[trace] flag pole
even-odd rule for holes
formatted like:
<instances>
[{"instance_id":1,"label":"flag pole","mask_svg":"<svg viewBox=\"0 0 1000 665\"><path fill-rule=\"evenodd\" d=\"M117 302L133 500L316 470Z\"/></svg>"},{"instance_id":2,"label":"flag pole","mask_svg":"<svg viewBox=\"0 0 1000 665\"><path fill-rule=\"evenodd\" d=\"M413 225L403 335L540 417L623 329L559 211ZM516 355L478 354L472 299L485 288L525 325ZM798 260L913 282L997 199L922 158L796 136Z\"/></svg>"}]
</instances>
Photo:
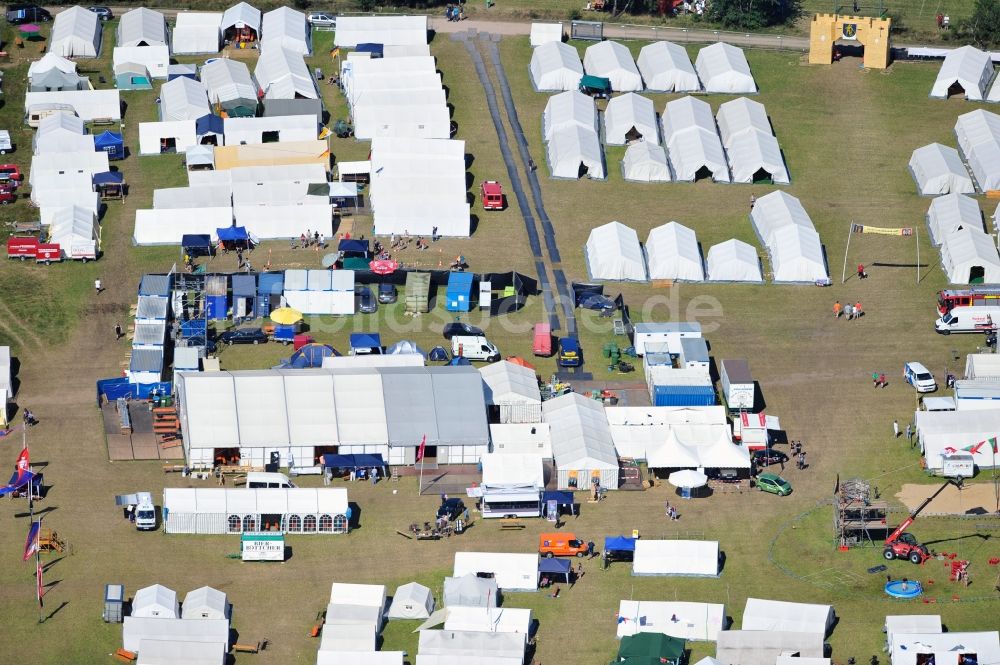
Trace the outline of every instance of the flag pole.
<instances>
[{"instance_id":1,"label":"flag pole","mask_svg":"<svg viewBox=\"0 0 1000 665\"><path fill-rule=\"evenodd\" d=\"M36 573L36 594L38 602L38 624L44 623L42 596L43 591L42 584L42 571L40 557L40 543L36 542L35 551ZM42 519L40 516L39 523L39 529L36 537L40 540L41 530L41 523Z\"/></svg>"}]
</instances>

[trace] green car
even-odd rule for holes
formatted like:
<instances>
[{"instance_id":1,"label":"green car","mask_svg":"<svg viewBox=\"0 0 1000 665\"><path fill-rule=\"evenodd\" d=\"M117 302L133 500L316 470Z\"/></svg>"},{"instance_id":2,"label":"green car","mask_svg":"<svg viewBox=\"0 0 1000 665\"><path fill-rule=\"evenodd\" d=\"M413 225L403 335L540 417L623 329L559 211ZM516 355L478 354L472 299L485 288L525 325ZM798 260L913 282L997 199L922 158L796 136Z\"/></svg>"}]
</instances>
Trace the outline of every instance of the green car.
<instances>
[{"instance_id":1,"label":"green car","mask_svg":"<svg viewBox=\"0 0 1000 665\"><path fill-rule=\"evenodd\" d=\"M790 483L776 474L770 473L763 473L757 476L756 485L759 490L782 496L786 496L792 493L792 487Z\"/></svg>"}]
</instances>

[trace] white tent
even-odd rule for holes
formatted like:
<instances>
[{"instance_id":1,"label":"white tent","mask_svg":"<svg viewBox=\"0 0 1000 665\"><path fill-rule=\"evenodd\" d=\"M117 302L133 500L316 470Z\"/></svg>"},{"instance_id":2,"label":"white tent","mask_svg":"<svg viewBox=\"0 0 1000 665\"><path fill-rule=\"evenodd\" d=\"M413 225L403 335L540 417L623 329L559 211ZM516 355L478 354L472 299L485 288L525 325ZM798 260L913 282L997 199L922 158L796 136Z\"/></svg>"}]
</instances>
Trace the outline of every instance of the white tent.
<instances>
[{"instance_id":1,"label":"white tent","mask_svg":"<svg viewBox=\"0 0 1000 665\"><path fill-rule=\"evenodd\" d=\"M386 46L411 46L426 45L428 41L427 16L338 16L334 43L337 46L353 48L362 43L380 43Z\"/></svg>"},{"instance_id":2,"label":"white tent","mask_svg":"<svg viewBox=\"0 0 1000 665\"><path fill-rule=\"evenodd\" d=\"M483 380L486 403L499 409L499 423L538 423L541 415L541 400L537 377L534 370L506 361L482 366L480 370Z\"/></svg>"},{"instance_id":3,"label":"white tent","mask_svg":"<svg viewBox=\"0 0 1000 665\"><path fill-rule=\"evenodd\" d=\"M316 665L404 665L404 651L346 651L320 650L317 654Z\"/></svg>"},{"instance_id":4,"label":"white tent","mask_svg":"<svg viewBox=\"0 0 1000 665\"><path fill-rule=\"evenodd\" d=\"M711 106L706 102L691 95L670 101L665 105L661 120L662 125L664 142L669 143L677 133L694 128L699 128L711 134L718 135L715 119L712 114Z\"/></svg>"},{"instance_id":5,"label":"white tent","mask_svg":"<svg viewBox=\"0 0 1000 665\"><path fill-rule=\"evenodd\" d=\"M166 45L160 45L129 47L114 47L112 54L113 67L117 70L127 65L137 65L145 69L149 76L153 78L166 79L170 62L169 49Z\"/></svg>"},{"instance_id":6,"label":"white tent","mask_svg":"<svg viewBox=\"0 0 1000 665\"><path fill-rule=\"evenodd\" d=\"M984 631L982 632L956 632L934 633L895 634L889 647L892 665L915 665L926 662L932 662L936 665L961 665L971 658L980 663L994 663L1000 661L1000 634L996 631Z\"/></svg>"},{"instance_id":7,"label":"white tent","mask_svg":"<svg viewBox=\"0 0 1000 665\"><path fill-rule=\"evenodd\" d=\"M499 588L504 591L537 591L537 554L474 552L456 552L454 558L453 577L460 577L471 574L491 573Z\"/></svg>"},{"instance_id":8,"label":"white tent","mask_svg":"<svg viewBox=\"0 0 1000 665\"><path fill-rule=\"evenodd\" d=\"M751 222L757 235L766 246L772 244L772 236L778 230L787 226L799 226L810 230L814 230L813 222L802 205L799 199L783 191L777 190L757 199L750 213Z\"/></svg>"},{"instance_id":9,"label":"white tent","mask_svg":"<svg viewBox=\"0 0 1000 665\"><path fill-rule=\"evenodd\" d=\"M49 234L50 242L59 244L64 258L96 258L100 234L97 217L93 210L83 206L73 205L55 211L49 222Z\"/></svg>"},{"instance_id":10,"label":"white tent","mask_svg":"<svg viewBox=\"0 0 1000 665\"><path fill-rule=\"evenodd\" d=\"M542 455L537 454L497 453L488 453L482 456L482 484L485 493L491 488L513 488L522 489L527 488L539 491L543 490L545 486L544 472Z\"/></svg>"},{"instance_id":11,"label":"white tent","mask_svg":"<svg viewBox=\"0 0 1000 665\"><path fill-rule=\"evenodd\" d=\"M392 602L387 614L387 619L426 619L434 610L434 599L430 589L415 582L411 582L397 588L392 598Z\"/></svg>"},{"instance_id":12,"label":"white tent","mask_svg":"<svg viewBox=\"0 0 1000 665\"><path fill-rule=\"evenodd\" d=\"M97 119L117 121L121 121L121 108L119 90L102 89L100 90L73 90L38 92L27 92L25 98L25 107L29 109L34 106L48 104L66 104L72 106L77 115L86 122L91 122Z\"/></svg>"},{"instance_id":13,"label":"white tent","mask_svg":"<svg viewBox=\"0 0 1000 665\"><path fill-rule=\"evenodd\" d=\"M446 607L466 606L475 607L498 607L498 583L496 579L479 578L473 573L458 577L445 577L443 585L443 602Z\"/></svg>"},{"instance_id":14,"label":"white tent","mask_svg":"<svg viewBox=\"0 0 1000 665\"><path fill-rule=\"evenodd\" d=\"M619 638L644 632L660 633L688 641L715 641L717 634L727 626L724 605L698 602L674 602L622 600L619 605L617 634Z\"/></svg>"},{"instance_id":15,"label":"white tent","mask_svg":"<svg viewBox=\"0 0 1000 665\"><path fill-rule=\"evenodd\" d=\"M518 423L496 423L490 424L490 436L493 453L536 453L548 460L552 460L551 435L551 429L547 423L535 422L522 422Z\"/></svg>"},{"instance_id":16,"label":"white tent","mask_svg":"<svg viewBox=\"0 0 1000 665\"><path fill-rule=\"evenodd\" d=\"M181 153L198 144L195 119L189 120L177 120L162 122L145 122L139 123L139 155L156 155L166 153Z\"/></svg>"},{"instance_id":17,"label":"white tent","mask_svg":"<svg viewBox=\"0 0 1000 665\"><path fill-rule=\"evenodd\" d=\"M717 541L697 540L650 540L644 539L636 540L633 564L633 575L689 576L708 577L718 577L720 570L719 546Z\"/></svg>"},{"instance_id":18,"label":"white tent","mask_svg":"<svg viewBox=\"0 0 1000 665\"><path fill-rule=\"evenodd\" d=\"M159 117L161 121L167 121L196 120L211 113L205 86L199 81L186 77L179 77L163 84L160 93Z\"/></svg>"},{"instance_id":19,"label":"white tent","mask_svg":"<svg viewBox=\"0 0 1000 665\"><path fill-rule=\"evenodd\" d=\"M557 131L573 127L579 127L586 130L597 132L597 112L593 98L589 97L578 91L573 90L557 94L549 97L542 117L543 125L543 136L545 141L550 141Z\"/></svg>"},{"instance_id":20,"label":"white tent","mask_svg":"<svg viewBox=\"0 0 1000 665\"><path fill-rule=\"evenodd\" d=\"M700 282L705 280L703 261L695 232L689 228L673 221L666 224L653 228L648 235L645 247L648 265L649 278L654 280L663 279L682 281Z\"/></svg>"},{"instance_id":21,"label":"white tent","mask_svg":"<svg viewBox=\"0 0 1000 665\"><path fill-rule=\"evenodd\" d=\"M224 58L218 58L201 67L201 80L205 86L210 104L221 104L225 109L230 105L237 105L255 108L258 100L258 88L246 64L241 61Z\"/></svg>"},{"instance_id":22,"label":"white tent","mask_svg":"<svg viewBox=\"0 0 1000 665\"><path fill-rule=\"evenodd\" d=\"M221 642L199 642L180 640L141 639L139 643L136 665L224 665L226 658L226 645Z\"/></svg>"},{"instance_id":23,"label":"white tent","mask_svg":"<svg viewBox=\"0 0 1000 665\"><path fill-rule=\"evenodd\" d=\"M890 648L894 640L894 635L902 635L918 633L929 633L934 634L942 632L942 623L940 615L887 615L885 618L884 631L886 635L886 641Z\"/></svg>"},{"instance_id":24,"label":"white tent","mask_svg":"<svg viewBox=\"0 0 1000 665\"><path fill-rule=\"evenodd\" d=\"M773 282L804 283L814 283L828 278L828 274L822 244L818 233L812 229L795 225L789 225L780 228L773 232L768 246L772 267Z\"/></svg>"},{"instance_id":25,"label":"white tent","mask_svg":"<svg viewBox=\"0 0 1000 665\"><path fill-rule=\"evenodd\" d=\"M164 529L166 533L207 534L232 534L265 530L265 520L275 527L275 533L314 534L338 534L347 532L348 497L346 488L278 488L258 489L236 488L166 488L163 495L164 509ZM265 416L258 421L264 421L271 410L260 408ZM263 398L257 401L263 404L267 400Z\"/></svg>"},{"instance_id":26,"label":"white tent","mask_svg":"<svg viewBox=\"0 0 1000 665\"><path fill-rule=\"evenodd\" d=\"M216 229L232 225L232 207L218 207L216 208L191 208L162 210L142 209L137 210L132 241L137 245L153 245L180 244L183 234L210 234L214 239Z\"/></svg>"},{"instance_id":27,"label":"white tent","mask_svg":"<svg viewBox=\"0 0 1000 665\"><path fill-rule=\"evenodd\" d=\"M626 150L622 165L623 178L627 181L636 182L671 182L671 175L665 150L662 146L648 141L641 141L631 144Z\"/></svg>"},{"instance_id":28,"label":"white tent","mask_svg":"<svg viewBox=\"0 0 1000 665\"><path fill-rule=\"evenodd\" d=\"M623 145L641 139L658 145L659 139L655 108L653 101L636 93L629 93L609 99L605 112L605 140L610 145Z\"/></svg>"},{"instance_id":29,"label":"white tent","mask_svg":"<svg viewBox=\"0 0 1000 665\"><path fill-rule=\"evenodd\" d=\"M966 45L950 51L945 56L929 96L933 98L945 99L954 95L962 94L966 99L974 101L983 101L987 93L987 89L994 74L993 65L990 54L972 46Z\"/></svg>"},{"instance_id":30,"label":"white tent","mask_svg":"<svg viewBox=\"0 0 1000 665\"><path fill-rule=\"evenodd\" d=\"M330 604L337 605L355 605L365 607L384 608L386 600L386 587L382 585L360 584L335 582L331 584Z\"/></svg>"},{"instance_id":31,"label":"white tent","mask_svg":"<svg viewBox=\"0 0 1000 665\"><path fill-rule=\"evenodd\" d=\"M945 236L961 228L972 228L980 231L984 231L982 215L977 201L971 197L963 194L954 193L935 197L931 202L926 216L930 233L932 244L937 245L941 244Z\"/></svg>"},{"instance_id":32,"label":"white tent","mask_svg":"<svg viewBox=\"0 0 1000 665\"><path fill-rule=\"evenodd\" d=\"M59 13L55 16L48 48L49 52L65 57L88 58L96 58L101 49L102 37L102 23L96 13L79 6L73 6Z\"/></svg>"},{"instance_id":33,"label":"white tent","mask_svg":"<svg viewBox=\"0 0 1000 665\"><path fill-rule=\"evenodd\" d=\"M760 261L755 248L744 242L732 239L711 247L708 252L706 261L707 265L707 281L736 282L749 282L762 283L763 279L760 267Z\"/></svg>"},{"instance_id":34,"label":"white tent","mask_svg":"<svg viewBox=\"0 0 1000 665\"><path fill-rule=\"evenodd\" d=\"M950 282L954 284L986 283L991 284L1000 282L1000 259L992 236L977 228L965 227L943 236L941 248L942 265Z\"/></svg>"},{"instance_id":35,"label":"white tent","mask_svg":"<svg viewBox=\"0 0 1000 665\"><path fill-rule=\"evenodd\" d=\"M530 31L530 46L536 47L553 42L561 42L564 36L562 23L532 23Z\"/></svg>"},{"instance_id":36,"label":"white tent","mask_svg":"<svg viewBox=\"0 0 1000 665\"><path fill-rule=\"evenodd\" d=\"M218 12L194 12L182 11L177 14L172 35L173 44L172 53L176 55L191 55L209 53L217 53L220 47L221 39L221 23L223 14Z\"/></svg>"},{"instance_id":37,"label":"white tent","mask_svg":"<svg viewBox=\"0 0 1000 665\"><path fill-rule=\"evenodd\" d=\"M270 48L279 47L287 49L305 56L311 54L311 29L304 14L288 7L282 6L265 13L262 18L262 31L261 48L263 52Z\"/></svg>"},{"instance_id":38,"label":"white tent","mask_svg":"<svg viewBox=\"0 0 1000 665\"><path fill-rule=\"evenodd\" d=\"M143 7L139 7L121 15L117 31L117 47L132 47L169 46L165 16L161 12Z\"/></svg>"},{"instance_id":39,"label":"white tent","mask_svg":"<svg viewBox=\"0 0 1000 665\"><path fill-rule=\"evenodd\" d=\"M725 406L697 407L618 407L605 409L617 453L621 457L630 457L634 459L648 459L647 451L654 449L669 437L672 428L679 425L726 425ZM683 466L697 467L697 455L686 455L691 463ZM686 443L688 439L686 435L677 439ZM749 466L749 455L746 453L746 466ZM672 346L668 343L667 350Z\"/></svg>"},{"instance_id":40,"label":"white tent","mask_svg":"<svg viewBox=\"0 0 1000 665\"><path fill-rule=\"evenodd\" d=\"M188 593L185 597L182 607L182 618L187 620L222 619L228 619L230 615L230 606L225 593L208 586L203 586Z\"/></svg>"},{"instance_id":41,"label":"white tent","mask_svg":"<svg viewBox=\"0 0 1000 665\"><path fill-rule=\"evenodd\" d=\"M723 149L717 135L698 127L676 132L667 143L667 149L673 173L677 181L694 181L708 176L717 182L730 182L731 180Z\"/></svg>"},{"instance_id":42,"label":"white tent","mask_svg":"<svg viewBox=\"0 0 1000 665\"><path fill-rule=\"evenodd\" d=\"M317 99L318 95L315 83L304 61L302 54L281 47L270 47L261 54L254 73L258 84L264 93L266 99Z\"/></svg>"},{"instance_id":43,"label":"white tent","mask_svg":"<svg viewBox=\"0 0 1000 665\"><path fill-rule=\"evenodd\" d=\"M54 154L36 155L32 157L28 180L32 188L32 200L41 205L34 197L37 190L43 190L51 186L58 186L57 182L61 177L70 178L76 175L83 175L90 179L94 174L110 171L107 153L103 151L83 151Z\"/></svg>"},{"instance_id":44,"label":"white tent","mask_svg":"<svg viewBox=\"0 0 1000 665\"><path fill-rule=\"evenodd\" d=\"M444 631L464 631L520 634L527 641L532 620L530 609L506 607L499 609L484 607L466 607L459 606L445 608L446 617L444 624Z\"/></svg>"},{"instance_id":45,"label":"white tent","mask_svg":"<svg viewBox=\"0 0 1000 665\"><path fill-rule=\"evenodd\" d=\"M264 143L315 140L318 135L318 130L315 116L311 115L288 116L224 118L224 132L226 140L229 145L240 144L260 144Z\"/></svg>"},{"instance_id":46,"label":"white tent","mask_svg":"<svg viewBox=\"0 0 1000 665\"><path fill-rule=\"evenodd\" d=\"M450 114L446 103L409 107L401 105L367 106L358 110L354 127L355 137L361 140L371 139L377 137L393 137L435 139L447 139L450 135Z\"/></svg>"},{"instance_id":47,"label":"white tent","mask_svg":"<svg viewBox=\"0 0 1000 665\"><path fill-rule=\"evenodd\" d=\"M706 92L727 94L756 93L757 87L742 49L719 41L700 50L696 59L695 68Z\"/></svg>"},{"instance_id":48,"label":"white tent","mask_svg":"<svg viewBox=\"0 0 1000 665\"><path fill-rule=\"evenodd\" d=\"M680 468L702 468L708 469L727 468L743 469L751 467L749 452L744 448L732 442L732 433L728 424L709 423L671 424L666 437L654 439L646 444L647 465L651 468L675 469ZM669 383L662 378L655 375L650 379L661 385ZM663 370L668 376L689 370L672 370L668 368ZM649 370L658 369L651 366ZM691 383L689 378L683 380Z\"/></svg>"},{"instance_id":49,"label":"white tent","mask_svg":"<svg viewBox=\"0 0 1000 665\"><path fill-rule=\"evenodd\" d=\"M756 130L747 130L734 137L727 151L733 182L746 184L764 182L776 184L789 184L790 180L778 142L773 135Z\"/></svg>"},{"instance_id":50,"label":"white tent","mask_svg":"<svg viewBox=\"0 0 1000 665\"><path fill-rule=\"evenodd\" d=\"M798 603L764 599L748 598L743 612L742 627L743 631L782 631L819 634L824 637L834 625L835 617L832 605Z\"/></svg>"},{"instance_id":51,"label":"white tent","mask_svg":"<svg viewBox=\"0 0 1000 665\"><path fill-rule=\"evenodd\" d=\"M943 458L953 449L973 447L971 451L975 464L981 468L992 468L994 463L990 445L975 446L995 436L1000 427L1000 410L964 410L962 411L919 411L915 413L915 422L918 441L923 452L928 470L941 470Z\"/></svg>"},{"instance_id":52,"label":"white tent","mask_svg":"<svg viewBox=\"0 0 1000 665\"><path fill-rule=\"evenodd\" d=\"M588 47L585 51L583 63L586 74L610 79L612 90L619 92L639 91L643 90L643 80L628 48L621 43L610 41L603 41Z\"/></svg>"},{"instance_id":53,"label":"white tent","mask_svg":"<svg viewBox=\"0 0 1000 665\"><path fill-rule=\"evenodd\" d=\"M373 624L356 625L350 624L327 624L323 629L319 651L374 652L376 648L378 635L378 628Z\"/></svg>"},{"instance_id":54,"label":"white tent","mask_svg":"<svg viewBox=\"0 0 1000 665\"><path fill-rule=\"evenodd\" d=\"M245 2L241 2L229 8L224 12L220 23L220 26L224 39L230 30L234 31L247 28L251 29L258 40L261 34L261 14L260 10Z\"/></svg>"},{"instance_id":55,"label":"white tent","mask_svg":"<svg viewBox=\"0 0 1000 665\"><path fill-rule=\"evenodd\" d=\"M596 280L627 281L648 281L643 253L635 230L616 221L591 229L585 248L585 252L590 278Z\"/></svg>"},{"instance_id":56,"label":"white tent","mask_svg":"<svg viewBox=\"0 0 1000 665\"><path fill-rule=\"evenodd\" d=\"M51 52L48 52L38 60L34 60L29 64L28 75L29 83L34 76L41 75L54 69L66 74L77 74L77 63Z\"/></svg>"},{"instance_id":57,"label":"white tent","mask_svg":"<svg viewBox=\"0 0 1000 665\"><path fill-rule=\"evenodd\" d=\"M573 393L554 398L543 403L543 421L551 426L552 449L557 471L559 489L587 490L591 488L593 479L598 479L602 488L617 489L619 481L619 463L604 408L595 400Z\"/></svg>"},{"instance_id":58,"label":"white tent","mask_svg":"<svg viewBox=\"0 0 1000 665\"><path fill-rule=\"evenodd\" d=\"M176 592L161 585L157 584L137 590L132 602L132 611L130 616L138 618L168 618L175 619L179 617L179 607Z\"/></svg>"},{"instance_id":59,"label":"white tent","mask_svg":"<svg viewBox=\"0 0 1000 665\"><path fill-rule=\"evenodd\" d=\"M741 97L719 105L716 118L723 145L728 149L736 137L743 132L755 130L769 135L773 134L766 110L763 104L745 97Z\"/></svg>"},{"instance_id":60,"label":"white tent","mask_svg":"<svg viewBox=\"0 0 1000 665\"><path fill-rule=\"evenodd\" d=\"M791 632L776 630L725 630L718 633L717 640L716 658L720 663L744 665L775 665L779 656L790 653L797 653L801 659L824 658L824 638L822 633Z\"/></svg>"},{"instance_id":61,"label":"white tent","mask_svg":"<svg viewBox=\"0 0 1000 665\"><path fill-rule=\"evenodd\" d=\"M553 41L534 48L529 65L529 70L532 82L537 91L565 91L576 90L583 75L583 67L577 50L572 46L566 43Z\"/></svg>"},{"instance_id":62,"label":"white tent","mask_svg":"<svg viewBox=\"0 0 1000 665\"><path fill-rule=\"evenodd\" d=\"M672 42L661 41L648 44L642 48L636 62L645 84L646 90L661 92L692 92L701 90L701 84L685 48Z\"/></svg>"},{"instance_id":63,"label":"white tent","mask_svg":"<svg viewBox=\"0 0 1000 665\"><path fill-rule=\"evenodd\" d=\"M524 636L515 633L436 630L420 630L417 661L422 665L454 665L458 663L465 663L471 665L519 665L523 662L525 646ZM450 656L456 660L420 660L434 656ZM502 660L494 661L497 657Z\"/></svg>"},{"instance_id":64,"label":"white tent","mask_svg":"<svg viewBox=\"0 0 1000 665\"><path fill-rule=\"evenodd\" d=\"M593 179L604 179L606 175L603 154L598 136L596 131L584 129L578 126L574 126L555 131L545 148L552 177L556 178L577 179L583 176Z\"/></svg>"},{"instance_id":65,"label":"white tent","mask_svg":"<svg viewBox=\"0 0 1000 665\"><path fill-rule=\"evenodd\" d=\"M77 116L61 113L57 113L46 117L41 120L32 141L33 153L37 155L49 153L94 151L94 135L87 134L84 122Z\"/></svg>"},{"instance_id":66,"label":"white tent","mask_svg":"<svg viewBox=\"0 0 1000 665\"><path fill-rule=\"evenodd\" d=\"M982 191L1000 190L1000 115L978 109L958 117L955 127L959 147L967 160Z\"/></svg>"},{"instance_id":67,"label":"white tent","mask_svg":"<svg viewBox=\"0 0 1000 665\"><path fill-rule=\"evenodd\" d=\"M1000 77L997 77L991 87L988 95L986 101L994 103L1000 103Z\"/></svg>"},{"instance_id":68,"label":"white tent","mask_svg":"<svg viewBox=\"0 0 1000 665\"><path fill-rule=\"evenodd\" d=\"M122 633L123 637L123 646L126 650L138 652L143 641L148 640L159 640L173 642L191 642L223 645L223 652L228 651L230 629L228 620L206 620L194 621L172 618L152 618L129 616L124 617Z\"/></svg>"},{"instance_id":69,"label":"white tent","mask_svg":"<svg viewBox=\"0 0 1000 665\"><path fill-rule=\"evenodd\" d=\"M937 143L933 143L914 150L909 161L909 170L917 186L918 194L925 196L935 196L952 193L964 193L973 194L975 190L972 180L956 149Z\"/></svg>"}]
</instances>

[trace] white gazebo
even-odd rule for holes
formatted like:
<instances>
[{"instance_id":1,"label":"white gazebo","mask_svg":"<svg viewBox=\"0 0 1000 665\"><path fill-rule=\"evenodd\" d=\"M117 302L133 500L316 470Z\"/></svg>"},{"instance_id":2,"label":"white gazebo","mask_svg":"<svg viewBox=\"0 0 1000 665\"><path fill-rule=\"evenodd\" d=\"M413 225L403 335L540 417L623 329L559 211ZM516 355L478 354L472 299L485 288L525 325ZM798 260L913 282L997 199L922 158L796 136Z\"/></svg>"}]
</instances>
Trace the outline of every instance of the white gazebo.
<instances>
[{"instance_id":1,"label":"white gazebo","mask_svg":"<svg viewBox=\"0 0 1000 665\"><path fill-rule=\"evenodd\" d=\"M590 278L596 280L623 281L648 281L643 254L636 230L615 221L593 229L587 241L585 251Z\"/></svg>"},{"instance_id":2,"label":"white gazebo","mask_svg":"<svg viewBox=\"0 0 1000 665\"><path fill-rule=\"evenodd\" d=\"M764 283L756 248L739 240L732 239L710 247L707 256L707 281Z\"/></svg>"},{"instance_id":3,"label":"white gazebo","mask_svg":"<svg viewBox=\"0 0 1000 665\"><path fill-rule=\"evenodd\" d=\"M537 91L561 91L576 90L583 75L583 67L577 50L569 44L554 41L542 44L533 50L529 66L529 70L532 82Z\"/></svg>"},{"instance_id":4,"label":"white gazebo","mask_svg":"<svg viewBox=\"0 0 1000 665\"><path fill-rule=\"evenodd\" d=\"M643 80L628 48L621 43L610 41L603 41L588 47L585 52L584 59L584 68L587 74L609 79L613 90L617 92L643 91Z\"/></svg>"},{"instance_id":5,"label":"white gazebo","mask_svg":"<svg viewBox=\"0 0 1000 665\"><path fill-rule=\"evenodd\" d=\"M626 181L637 182L668 182L672 180L665 149L661 146L648 141L640 141L632 144L627 148L622 164L623 177Z\"/></svg>"},{"instance_id":6,"label":"white gazebo","mask_svg":"<svg viewBox=\"0 0 1000 665\"><path fill-rule=\"evenodd\" d=\"M702 89L698 76L684 47L671 42L661 41L646 45L641 49L637 62L647 90L659 92L695 92Z\"/></svg>"},{"instance_id":7,"label":"white gazebo","mask_svg":"<svg viewBox=\"0 0 1000 665\"><path fill-rule=\"evenodd\" d=\"M679 281L700 282L705 280L704 266L695 231L674 221L653 228L648 235L645 247L650 280L665 279Z\"/></svg>"}]
</instances>

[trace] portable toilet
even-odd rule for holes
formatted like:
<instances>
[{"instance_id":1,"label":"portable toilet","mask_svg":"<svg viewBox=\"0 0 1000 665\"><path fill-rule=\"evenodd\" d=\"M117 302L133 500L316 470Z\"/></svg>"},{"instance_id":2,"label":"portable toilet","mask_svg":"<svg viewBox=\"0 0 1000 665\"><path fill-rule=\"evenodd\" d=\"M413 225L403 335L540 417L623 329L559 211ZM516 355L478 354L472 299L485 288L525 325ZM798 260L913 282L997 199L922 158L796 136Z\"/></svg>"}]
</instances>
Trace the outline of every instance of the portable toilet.
<instances>
[{"instance_id":1,"label":"portable toilet","mask_svg":"<svg viewBox=\"0 0 1000 665\"><path fill-rule=\"evenodd\" d=\"M244 319L251 320L257 317L255 300L257 295L257 281L255 273L245 275L232 275L233 316L234 320Z\"/></svg>"},{"instance_id":2,"label":"portable toilet","mask_svg":"<svg viewBox=\"0 0 1000 665\"><path fill-rule=\"evenodd\" d=\"M268 316L272 310L282 306L281 301L284 288L284 272L267 272L258 274L256 308L258 318L264 318Z\"/></svg>"},{"instance_id":3,"label":"portable toilet","mask_svg":"<svg viewBox=\"0 0 1000 665\"><path fill-rule=\"evenodd\" d=\"M223 320L227 318L228 306L228 282L227 275L208 275L205 284L206 308L207 318L211 320Z\"/></svg>"},{"instance_id":4,"label":"portable toilet","mask_svg":"<svg viewBox=\"0 0 1000 665\"><path fill-rule=\"evenodd\" d=\"M105 585L103 619L107 623L123 623L124 611L125 588L123 584L109 584Z\"/></svg>"},{"instance_id":5,"label":"portable toilet","mask_svg":"<svg viewBox=\"0 0 1000 665\"><path fill-rule=\"evenodd\" d=\"M473 278L472 273L462 272L453 272L449 274L449 279L446 291L446 311L465 312L470 311L471 305L471 297Z\"/></svg>"},{"instance_id":6,"label":"portable toilet","mask_svg":"<svg viewBox=\"0 0 1000 665\"><path fill-rule=\"evenodd\" d=\"M99 152L102 151L106 152L110 161L125 159L124 141L121 134L106 130L102 133L94 137L95 151Z\"/></svg>"}]
</instances>

